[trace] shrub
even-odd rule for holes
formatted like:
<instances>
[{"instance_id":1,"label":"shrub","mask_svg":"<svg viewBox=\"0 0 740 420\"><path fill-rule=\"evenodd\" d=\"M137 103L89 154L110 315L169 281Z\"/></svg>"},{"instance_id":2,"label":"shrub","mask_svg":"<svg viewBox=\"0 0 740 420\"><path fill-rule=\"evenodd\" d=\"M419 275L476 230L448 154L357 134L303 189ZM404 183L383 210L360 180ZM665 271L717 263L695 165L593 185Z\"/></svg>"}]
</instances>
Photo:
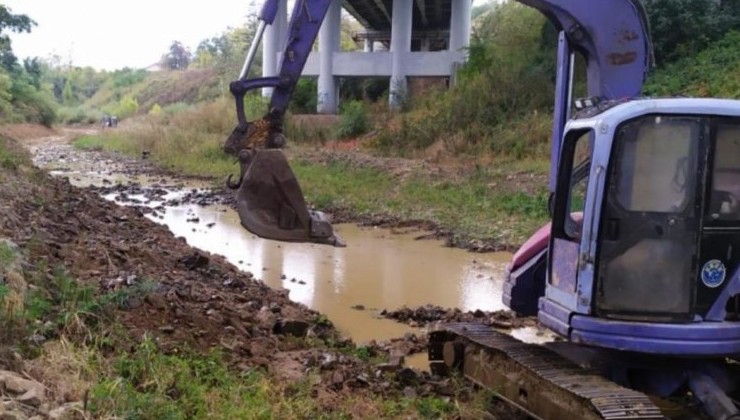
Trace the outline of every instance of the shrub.
<instances>
[{"instance_id":1,"label":"shrub","mask_svg":"<svg viewBox=\"0 0 740 420\"><path fill-rule=\"evenodd\" d=\"M369 121L366 108L364 103L359 101L353 101L343 105L340 115L339 128L338 133L339 137L344 138L355 137L366 133L369 129Z\"/></svg>"}]
</instances>

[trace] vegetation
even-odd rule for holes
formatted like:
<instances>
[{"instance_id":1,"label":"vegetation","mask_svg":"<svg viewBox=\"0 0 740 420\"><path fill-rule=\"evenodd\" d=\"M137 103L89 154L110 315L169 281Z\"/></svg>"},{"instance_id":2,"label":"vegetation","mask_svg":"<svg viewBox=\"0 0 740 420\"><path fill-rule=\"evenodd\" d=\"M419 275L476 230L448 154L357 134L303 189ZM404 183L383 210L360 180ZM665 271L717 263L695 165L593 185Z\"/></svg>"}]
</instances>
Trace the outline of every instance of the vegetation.
<instances>
[{"instance_id":1,"label":"vegetation","mask_svg":"<svg viewBox=\"0 0 740 420\"><path fill-rule=\"evenodd\" d=\"M740 98L740 80L738 76L740 68L740 32L731 31L719 41L695 56L683 58L660 69L653 74L645 89L647 94L657 96L686 95L686 96Z\"/></svg>"},{"instance_id":2,"label":"vegetation","mask_svg":"<svg viewBox=\"0 0 740 420\"><path fill-rule=\"evenodd\" d=\"M491 154L518 158L543 156L549 136L549 110L553 101L552 69L554 65L550 47L542 47L542 36L545 19L535 10L514 2L505 2L479 18L477 30L471 43L468 64L459 72L456 86L448 91L433 93L420 98L412 98L409 111L395 117L376 139L375 146L385 153L409 155L437 144L450 153Z\"/></svg>"},{"instance_id":3,"label":"vegetation","mask_svg":"<svg viewBox=\"0 0 740 420\"><path fill-rule=\"evenodd\" d=\"M740 30L740 3L733 1L695 0L643 0L650 22L650 27L655 49L655 54L659 67L681 59L694 56L724 36L730 30Z\"/></svg>"},{"instance_id":4,"label":"vegetation","mask_svg":"<svg viewBox=\"0 0 740 420\"><path fill-rule=\"evenodd\" d=\"M192 59L192 55L188 48L178 41L174 41L171 45L168 53L163 56L161 62L164 67L171 70L183 70L187 69Z\"/></svg>"},{"instance_id":5,"label":"vegetation","mask_svg":"<svg viewBox=\"0 0 740 420\"><path fill-rule=\"evenodd\" d=\"M62 267L57 268L47 277L44 263L37 263L27 274L33 287L24 297L5 285L0 286L0 323L2 327L3 347L16 346L32 364L43 363L45 376L63 381L67 398L85 399L87 413L94 418L157 418L180 419L231 418L347 418L359 403L370 412L365 414L377 418L389 418L398 414L418 418L438 418L459 413L459 408L438 398L397 398L386 400L371 395L361 394L333 403L330 411L311 394L311 385L319 373L314 371L304 380L291 384L282 383L261 370L234 371L217 351L205 354L184 348L180 351L164 353L151 336L145 336L129 351L120 343L131 342L125 331L116 327L116 309L120 309L133 299L142 298L152 291L151 283L143 283L137 287L102 294L70 277ZM49 338L44 344L35 344L23 338L34 334Z\"/></svg>"},{"instance_id":6,"label":"vegetation","mask_svg":"<svg viewBox=\"0 0 740 420\"><path fill-rule=\"evenodd\" d=\"M359 101L351 101L343 105L340 114L338 133L339 138L346 138L355 137L364 134L370 129L370 123L367 108L365 104Z\"/></svg>"}]
</instances>

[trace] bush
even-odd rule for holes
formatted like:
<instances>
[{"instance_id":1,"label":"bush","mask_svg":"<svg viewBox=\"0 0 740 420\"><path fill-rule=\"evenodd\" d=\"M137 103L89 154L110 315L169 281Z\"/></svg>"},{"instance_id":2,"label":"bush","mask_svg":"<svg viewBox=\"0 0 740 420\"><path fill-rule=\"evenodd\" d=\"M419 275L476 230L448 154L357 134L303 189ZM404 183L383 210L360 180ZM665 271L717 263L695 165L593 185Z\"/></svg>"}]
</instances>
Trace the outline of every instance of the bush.
<instances>
[{"instance_id":1,"label":"bush","mask_svg":"<svg viewBox=\"0 0 740 420\"><path fill-rule=\"evenodd\" d=\"M370 125L365 104L359 101L353 101L343 105L340 115L339 128L338 133L339 137L344 138L355 137L367 133Z\"/></svg>"},{"instance_id":2,"label":"bush","mask_svg":"<svg viewBox=\"0 0 740 420\"><path fill-rule=\"evenodd\" d=\"M306 78L301 78L297 84L289 108L292 113L297 114L312 114L316 113L317 105L317 85L315 80Z\"/></svg>"},{"instance_id":3,"label":"bush","mask_svg":"<svg viewBox=\"0 0 740 420\"><path fill-rule=\"evenodd\" d=\"M63 107L58 110L57 115L58 121L64 124L94 124L101 120L103 116L103 112L89 109L85 107Z\"/></svg>"},{"instance_id":4,"label":"bush","mask_svg":"<svg viewBox=\"0 0 740 420\"><path fill-rule=\"evenodd\" d=\"M671 96L682 95L706 97L740 98L740 80L738 76L740 69L740 32L730 32L725 37L697 55L679 60L654 72L650 77L644 88L645 94L657 96Z\"/></svg>"}]
</instances>

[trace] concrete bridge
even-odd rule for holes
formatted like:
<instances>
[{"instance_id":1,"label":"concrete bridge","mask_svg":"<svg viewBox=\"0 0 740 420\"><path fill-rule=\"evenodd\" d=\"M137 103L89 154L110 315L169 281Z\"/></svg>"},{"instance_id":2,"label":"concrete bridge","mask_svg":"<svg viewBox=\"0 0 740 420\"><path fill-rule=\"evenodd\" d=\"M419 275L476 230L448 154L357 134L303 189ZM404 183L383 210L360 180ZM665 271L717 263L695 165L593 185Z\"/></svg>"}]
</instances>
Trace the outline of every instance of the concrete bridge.
<instances>
[{"instance_id":1,"label":"concrete bridge","mask_svg":"<svg viewBox=\"0 0 740 420\"><path fill-rule=\"evenodd\" d=\"M400 107L407 95L408 77L452 77L456 67L466 60L465 49L470 42L472 0L333 0L318 35L319 51L311 53L302 76L318 77L318 113L337 114L339 98L339 79L349 77L390 77L390 107ZM282 0L278 16L272 26L267 28L263 49L263 76L274 76L278 72L281 52L287 31L287 0ZM354 35L356 41L364 41L364 52L340 52L341 14L342 7L361 23L364 29Z\"/></svg>"}]
</instances>

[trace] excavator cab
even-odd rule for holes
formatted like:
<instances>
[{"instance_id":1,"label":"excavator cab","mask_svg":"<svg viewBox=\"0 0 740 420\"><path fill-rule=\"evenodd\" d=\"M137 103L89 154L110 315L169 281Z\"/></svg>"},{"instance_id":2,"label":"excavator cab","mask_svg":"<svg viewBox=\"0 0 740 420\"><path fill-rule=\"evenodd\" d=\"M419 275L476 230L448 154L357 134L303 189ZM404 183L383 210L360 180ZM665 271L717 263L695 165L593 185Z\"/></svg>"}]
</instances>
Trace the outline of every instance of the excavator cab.
<instances>
[{"instance_id":1,"label":"excavator cab","mask_svg":"<svg viewBox=\"0 0 740 420\"><path fill-rule=\"evenodd\" d=\"M678 98L674 99L644 99L624 102L571 121L566 128L554 200L548 283L539 305L539 321L574 341L603 347L657 354L700 356L721 356L740 353L740 313L736 304L740 281L736 268L740 266L738 225L740 216L740 101ZM573 181L585 172L584 185ZM582 223L575 223L575 215L583 212Z\"/></svg>"},{"instance_id":2,"label":"excavator cab","mask_svg":"<svg viewBox=\"0 0 740 420\"><path fill-rule=\"evenodd\" d=\"M238 159L240 170L239 181L233 182L230 175L226 182L229 188L237 190L237 209L242 225L251 232L263 238L292 242L308 242L342 247L346 244L334 231L328 219L323 213L309 209L296 177L281 149L285 144L282 125L287 107L329 4L329 1L295 2L290 26L293 30L284 55L291 58L283 61L279 76L253 79L247 77L266 26L274 21L278 8L278 1L267 1L262 9L258 29L238 79L230 84L230 89L236 101L237 125L225 142L224 151ZM244 99L247 92L266 87L273 90L268 112L263 118L256 121L247 121L244 108Z\"/></svg>"}]
</instances>

